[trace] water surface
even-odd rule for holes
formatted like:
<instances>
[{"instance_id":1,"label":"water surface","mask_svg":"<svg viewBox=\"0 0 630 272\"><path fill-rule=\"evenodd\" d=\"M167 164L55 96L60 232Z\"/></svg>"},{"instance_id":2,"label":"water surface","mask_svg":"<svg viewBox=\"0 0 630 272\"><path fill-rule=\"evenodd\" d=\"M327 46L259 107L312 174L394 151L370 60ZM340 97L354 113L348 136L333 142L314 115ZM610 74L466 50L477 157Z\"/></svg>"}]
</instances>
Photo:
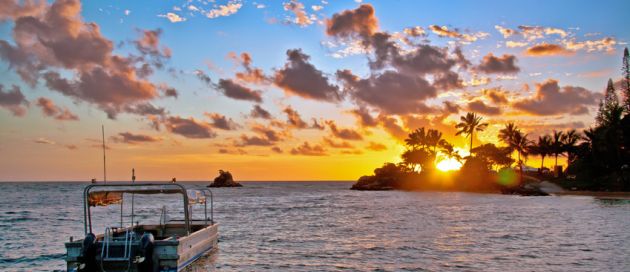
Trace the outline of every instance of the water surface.
<instances>
[{"instance_id":1,"label":"water surface","mask_svg":"<svg viewBox=\"0 0 630 272\"><path fill-rule=\"evenodd\" d=\"M258 271L262 270L319 271L399 271L403 270L452 271L630 271L630 203L626 201L603 201L588 197L565 196L561 197L527 197L463 193L417 192L362 192L347 190L350 184L329 182L263 183L251 182L240 188L215 188L215 218L220 224L219 250L194 265L190 271ZM0 183L0 271L45 271L65 269L63 244L70 236L83 237L81 191L86 184L66 183ZM151 198L139 197L137 201L139 220L154 221L162 205L176 214L180 199L165 197ZM107 224L119 224L118 207L100 208L95 213L96 233Z\"/></svg>"}]
</instances>

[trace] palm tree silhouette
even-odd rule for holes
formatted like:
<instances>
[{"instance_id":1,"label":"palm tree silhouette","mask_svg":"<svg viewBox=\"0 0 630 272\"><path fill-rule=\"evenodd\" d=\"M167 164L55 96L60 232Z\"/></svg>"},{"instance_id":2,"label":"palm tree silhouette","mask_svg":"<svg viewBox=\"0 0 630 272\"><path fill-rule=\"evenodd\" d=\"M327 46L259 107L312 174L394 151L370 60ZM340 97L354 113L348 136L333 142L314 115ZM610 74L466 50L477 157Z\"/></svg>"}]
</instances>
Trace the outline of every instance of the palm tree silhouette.
<instances>
[{"instance_id":1,"label":"palm tree silhouette","mask_svg":"<svg viewBox=\"0 0 630 272\"><path fill-rule=\"evenodd\" d=\"M482 117L472 112L468 112L465 116L460 117L461 122L456 125L458 131L455 136L463 134L467 136L465 137L470 137L470 147L469 152L471 157L472 155L473 144L474 132L477 131L483 131L488 125L488 123L482 123Z\"/></svg>"},{"instance_id":2,"label":"palm tree silhouette","mask_svg":"<svg viewBox=\"0 0 630 272\"><path fill-rule=\"evenodd\" d=\"M549 135L545 135L543 136L539 136L536 144L532 146L532 150L533 150L535 154L539 155L541 158L541 166L539 170L539 174L540 172L541 174L544 167L544 161L545 157L552 154L551 145L552 147L552 140L550 136Z\"/></svg>"},{"instance_id":3,"label":"palm tree silhouette","mask_svg":"<svg viewBox=\"0 0 630 272\"><path fill-rule=\"evenodd\" d=\"M557 164L558 155L562 153L563 153L563 145L562 140L564 136L564 134L562 131L558 131L554 130L552 135L551 138L551 153L555 155L555 157L554 172L557 167L558 162Z\"/></svg>"},{"instance_id":4,"label":"palm tree silhouette","mask_svg":"<svg viewBox=\"0 0 630 272\"><path fill-rule=\"evenodd\" d=\"M528 135L524 134L517 130L512 136L509 143L509 146L518 152L518 163L520 171L520 181L522 184L523 176L523 162L521 158L527 158L531 144L531 142L527 139Z\"/></svg>"},{"instance_id":5,"label":"palm tree silhouette","mask_svg":"<svg viewBox=\"0 0 630 272\"><path fill-rule=\"evenodd\" d=\"M563 135L562 139L563 151L567 152L568 163L569 161L570 163L573 159L573 154L575 154L575 149L577 142L581 139L581 135L574 129L568 131Z\"/></svg>"}]
</instances>

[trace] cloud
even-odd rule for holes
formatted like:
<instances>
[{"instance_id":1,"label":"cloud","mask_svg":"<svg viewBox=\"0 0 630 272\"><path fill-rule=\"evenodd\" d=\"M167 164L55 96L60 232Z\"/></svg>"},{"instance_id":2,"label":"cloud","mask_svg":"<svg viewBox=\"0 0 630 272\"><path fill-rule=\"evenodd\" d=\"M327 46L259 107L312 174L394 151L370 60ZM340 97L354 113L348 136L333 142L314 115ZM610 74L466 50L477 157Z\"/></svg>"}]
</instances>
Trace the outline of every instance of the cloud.
<instances>
[{"instance_id":1,"label":"cloud","mask_svg":"<svg viewBox=\"0 0 630 272\"><path fill-rule=\"evenodd\" d=\"M357 118L357 119L362 127L373 127L377 125L378 123L376 119L370 114L369 110L365 107L360 107L357 109L355 109L350 112Z\"/></svg>"},{"instance_id":2,"label":"cloud","mask_svg":"<svg viewBox=\"0 0 630 272\"><path fill-rule=\"evenodd\" d=\"M307 13L304 8L304 5L300 2L296 0L291 0L291 1L283 4L284 10L289 11L293 13L295 17L292 21L294 23L302 27L304 27L309 25L313 23L313 21Z\"/></svg>"},{"instance_id":3,"label":"cloud","mask_svg":"<svg viewBox=\"0 0 630 272\"><path fill-rule=\"evenodd\" d=\"M369 142L369 144L365 147L368 149L374 151L382 151L387 150L387 147L385 145L375 142Z\"/></svg>"},{"instance_id":4,"label":"cloud","mask_svg":"<svg viewBox=\"0 0 630 272\"><path fill-rule=\"evenodd\" d=\"M326 137L323 138L324 143L328 145L329 147L341 149L350 149L355 147L347 141L335 142L333 139Z\"/></svg>"},{"instance_id":5,"label":"cloud","mask_svg":"<svg viewBox=\"0 0 630 272\"><path fill-rule=\"evenodd\" d=\"M362 140L363 138L361 134L354 130L346 128L338 128L334 121L330 120L325 122L329 127L331 130L332 135L338 138L348 140Z\"/></svg>"},{"instance_id":6,"label":"cloud","mask_svg":"<svg viewBox=\"0 0 630 272\"><path fill-rule=\"evenodd\" d=\"M376 18L374 8L369 4L362 4L357 9L342 11L344 12L334 14L331 19L326 20L326 33L330 36L346 38L357 36L363 37L365 39L371 36L378 30L378 19Z\"/></svg>"},{"instance_id":7,"label":"cloud","mask_svg":"<svg viewBox=\"0 0 630 272\"><path fill-rule=\"evenodd\" d=\"M310 57L302 52L300 49L287 50L288 61L282 69L276 71L274 82L277 86L281 88L287 93L297 95L304 98L323 101L333 102L337 102L341 100L341 95L339 92L338 87L329 83L327 78L323 73L308 62Z\"/></svg>"},{"instance_id":8,"label":"cloud","mask_svg":"<svg viewBox=\"0 0 630 272\"><path fill-rule=\"evenodd\" d=\"M498 115L502 113L501 108L487 105L481 100L475 100L470 102L469 102L467 106L469 111L475 112L487 115Z\"/></svg>"},{"instance_id":9,"label":"cloud","mask_svg":"<svg viewBox=\"0 0 630 272\"><path fill-rule=\"evenodd\" d=\"M210 19L221 17L229 16L237 13L240 8L242 7L242 3L240 1L236 0L230 0L227 4L223 5L220 5L216 8L203 13L208 18L212 18Z\"/></svg>"},{"instance_id":10,"label":"cloud","mask_svg":"<svg viewBox=\"0 0 630 272\"><path fill-rule=\"evenodd\" d=\"M397 42L397 38L386 32L377 32L378 28L377 22L372 5L363 5L354 10L347 10L334 15L328 22L327 34L337 38L360 38L363 46L374 54L371 58L368 54L370 73L366 78L361 78L349 70L337 70L336 75L338 81L342 83L345 93L350 95L357 104L369 106L388 114L403 114L413 112L432 112L436 110L424 104L426 100L437 96L439 90L449 90L461 88L463 83L458 74L452 70L456 67L466 67L470 63L461 55L461 50L457 49L451 54L448 48L441 48L425 44L412 44L410 48L402 48Z\"/></svg>"},{"instance_id":11,"label":"cloud","mask_svg":"<svg viewBox=\"0 0 630 272\"><path fill-rule=\"evenodd\" d=\"M79 148L77 146L72 144L68 144L68 145L63 146L70 150L75 150Z\"/></svg>"},{"instance_id":12,"label":"cloud","mask_svg":"<svg viewBox=\"0 0 630 272\"><path fill-rule=\"evenodd\" d=\"M160 36L162 33L162 29L158 29L154 30L139 30L140 34L140 38L135 41L134 42L137 50L141 53L143 57L147 57L151 59L153 65L158 68L162 68L165 60L171 57L171 49L165 46L160 46ZM144 72L144 74L151 74L151 72ZM148 69L148 63L146 67L145 69Z\"/></svg>"},{"instance_id":13,"label":"cloud","mask_svg":"<svg viewBox=\"0 0 630 272\"><path fill-rule=\"evenodd\" d=\"M266 84L271 81L264 73L261 68L256 68L251 65L252 59L249 53L244 52L239 56L232 52L228 54L228 57L234 60L237 64L242 65L246 72L239 72L235 73L235 78L242 81L255 84Z\"/></svg>"},{"instance_id":14,"label":"cloud","mask_svg":"<svg viewBox=\"0 0 630 272\"><path fill-rule=\"evenodd\" d=\"M463 85L466 86L474 86L472 87L486 85L490 83L492 81L491 78L487 77L478 77L475 73L472 78L468 81L463 82Z\"/></svg>"},{"instance_id":15,"label":"cloud","mask_svg":"<svg viewBox=\"0 0 630 272\"><path fill-rule=\"evenodd\" d=\"M514 35L518 34L518 31L517 31L513 29L506 28L498 25L495 25L495 29L500 32L503 36L503 37L507 39L508 38Z\"/></svg>"},{"instance_id":16,"label":"cloud","mask_svg":"<svg viewBox=\"0 0 630 272\"><path fill-rule=\"evenodd\" d=\"M251 110L250 115L252 118L271 119L272 119L272 115L266 110L260 106L258 105L254 105L253 109Z\"/></svg>"},{"instance_id":17,"label":"cloud","mask_svg":"<svg viewBox=\"0 0 630 272\"><path fill-rule=\"evenodd\" d=\"M15 116L24 116L27 110L26 108L29 104L25 97L18 86L14 85L12 86L11 90L4 91L4 85L0 84L0 108L4 108L8 110Z\"/></svg>"},{"instance_id":18,"label":"cloud","mask_svg":"<svg viewBox=\"0 0 630 272\"><path fill-rule=\"evenodd\" d=\"M207 123L197 121L191 117L187 119L176 116L171 116L165 119L164 124L166 128L169 132L183 136L187 138L198 139L203 139L212 138L216 137L216 133L212 129L212 125Z\"/></svg>"},{"instance_id":19,"label":"cloud","mask_svg":"<svg viewBox=\"0 0 630 272\"><path fill-rule=\"evenodd\" d=\"M610 37L604 37L604 38L597 40L576 41L575 39L563 40L563 44L567 50L571 50L575 51L584 49L588 52L592 52L601 51L611 53L615 51L615 47L618 43L614 38Z\"/></svg>"},{"instance_id":20,"label":"cloud","mask_svg":"<svg viewBox=\"0 0 630 272\"><path fill-rule=\"evenodd\" d=\"M529 56L572 56L575 52L567 49L560 45L555 44L543 43L535 45L526 49L525 54Z\"/></svg>"},{"instance_id":21,"label":"cloud","mask_svg":"<svg viewBox=\"0 0 630 272\"><path fill-rule=\"evenodd\" d=\"M283 132L279 132L275 130L270 127L259 124L254 124L251 128L252 132L256 133L258 136L253 136L241 135L240 141L235 143L236 146L268 146L275 145L276 143L285 139L287 135Z\"/></svg>"},{"instance_id":22,"label":"cloud","mask_svg":"<svg viewBox=\"0 0 630 272\"><path fill-rule=\"evenodd\" d=\"M378 119L380 124L385 130L387 132L393 137L398 140L401 141L406 138L408 134L407 132L403 127L398 124L398 120L392 117L381 115Z\"/></svg>"},{"instance_id":23,"label":"cloud","mask_svg":"<svg viewBox=\"0 0 630 272\"><path fill-rule=\"evenodd\" d=\"M19 2L16 2L4 0L0 8L0 21L10 20L14 20L18 18L25 17L36 16L41 15L45 11L46 7L46 1L41 0L39 1L28 0Z\"/></svg>"},{"instance_id":24,"label":"cloud","mask_svg":"<svg viewBox=\"0 0 630 272\"><path fill-rule=\"evenodd\" d=\"M275 146L271 148L272 151L279 154L283 153L283 150L280 148L276 146Z\"/></svg>"},{"instance_id":25,"label":"cloud","mask_svg":"<svg viewBox=\"0 0 630 272\"><path fill-rule=\"evenodd\" d=\"M218 113L206 113L208 112L204 113L205 116L212 120L211 126L214 128L218 129L227 130L235 130L238 128L238 124L235 122L230 118L229 119L225 117L225 116Z\"/></svg>"},{"instance_id":26,"label":"cloud","mask_svg":"<svg viewBox=\"0 0 630 272\"><path fill-rule=\"evenodd\" d=\"M39 138L34 140L34 142L40 144L54 145L57 144L53 141L42 137Z\"/></svg>"},{"instance_id":27,"label":"cloud","mask_svg":"<svg viewBox=\"0 0 630 272\"><path fill-rule=\"evenodd\" d=\"M513 74L517 73L521 70L516 64L516 56L512 55L504 54L500 57L495 57L492 53L488 53L488 55L485 55L477 67L475 67L475 70L489 74Z\"/></svg>"},{"instance_id":28,"label":"cloud","mask_svg":"<svg viewBox=\"0 0 630 272\"><path fill-rule=\"evenodd\" d=\"M487 89L483 91L483 94L490 99L493 103L498 104L507 104L508 100L506 92L496 88L494 89Z\"/></svg>"},{"instance_id":29,"label":"cloud","mask_svg":"<svg viewBox=\"0 0 630 272\"><path fill-rule=\"evenodd\" d=\"M558 28L548 27L536 26L532 26L520 25L518 27L520 31L524 38L530 41L543 38L547 35L551 35L553 34L558 35L563 38L569 35L563 30Z\"/></svg>"},{"instance_id":30,"label":"cloud","mask_svg":"<svg viewBox=\"0 0 630 272\"><path fill-rule=\"evenodd\" d=\"M195 70L194 73L197 77L200 80L204 83L209 86L212 86L212 80L207 74L200 70Z\"/></svg>"},{"instance_id":31,"label":"cloud","mask_svg":"<svg viewBox=\"0 0 630 272\"><path fill-rule=\"evenodd\" d=\"M312 5L311 8L313 11L319 11L323 9L324 7L321 5Z\"/></svg>"},{"instance_id":32,"label":"cloud","mask_svg":"<svg viewBox=\"0 0 630 272\"><path fill-rule=\"evenodd\" d=\"M287 115L287 123L291 126L297 128L308 128L308 124L303 120L298 112L291 107L289 106L282 111Z\"/></svg>"},{"instance_id":33,"label":"cloud","mask_svg":"<svg viewBox=\"0 0 630 272\"><path fill-rule=\"evenodd\" d=\"M41 77L48 88L76 100L93 104L108 113L111 118L131 105L148 101L158 96L155 85L145 79L151 71L144 59L132 55L128 57L114 54L114 44L102 35L97 24L83 21L80 15L81 3L77 0L58 0L49 5L45 4L41 12L23 17L16 17L12 28L15 46L0 39L0 57L9 62L9 66L27 83L34 86ZM13 1L6 1L9 9L18 5ZM61 75L68 75L68 79Z\"/></svg>"},{"instance_id":34,"label":"cloud","mask_svg":"<svg viewBox=\"0 0 630 272\"><path fill-rule=\"evenodd\" d=\"M560 88L557 81L552 78L542 83L536 84L536 92L533 97L521 99L512 103L513 107L522 111L535 115L559 115L563 114L577 115L589 113L588 106L596 106L602 94L593 93L581 87L567 86Z\"/></svg>"},{"instance_id":35,"label":"cloud","mask_svg":"<svg viewBox=\"0 0 630 272\"><path fill-rule=\"evenodd\" d=\"M456 30L449 29L446 26L430 25L429 28L433 33L441 37L445 37L456 38L466 43L477 41L479 39L483 39L489 36L489 33L484 32L480 32L469 34L465 33L461 33L455 29Z\"/></svg>"},{"instance_id":36,"label":"cloud","mask_svg":"<svg viewBox=\"0 0 630 272\"><path fill-rule=\"evenodd\" d=\"M414 37L424 37L427 35L425 29L419 26L414 26L416 27L404 28L403 31L404 33L409 36Z\"/></svg>"},{"instance_id":37,"label":"cloud","mask_svg":"<svg viewBox=\"0 0 630 272\"><path fill-rule=\"evenodd\" d=\"M178 98L179 94L179 92L175 88L163 85L162 85L158 87L162 93L163 96L165 97L169 97Z\"/></svg>"},{"instance_id":38,"label":"cloud","mask_svg":"<svg viewBox=\"0 0 630 272\"><path fill-rule=\"evenodd\" d=\"M391 71L386 71L381 74L371 76L365 79L361 79L348 70L337 71L337 76L344 85L347 91L358 101L373 106L386 113L397 114L411 112L425 112L430 109L424 104L424 100L437 96L437 89L426 80L420 77L407 75Z\"/></svg>"},{"instance_id":39,"label":"cloud","mask_svg":"<svg viewBox=\"0 0 630 272\"><path fill-rule=\"evenodd\" d=\"M255 136L251 136L241 135L240 140L241 141L235 144L238 146L269 146L274 145L274 142L270 141L270 140L263 137Z\"/></svg>"},{"instance_id":40,"label":"cloud","mask_svg":"<svg viewBox=\"0 0 630 272\"><path fill-rule=\"evenodd\" d=\"M513 48L524 47L528 45L528 43L526 42L507 41L506 41L505 43L508 48Z\"/></svg>"},{"instance_id":41,"label":"cloud","mask_svg":"<svg viewBox=\"0 0 630 272\"><path fill-rule=\"evenodd\" d=\"M136 144L155 142L161 141L162 139L158 137L154 137L149 135L138 134L134 134L129 132L122 132L117 135L111 137L114 142L119 143L123 143L135 145Z\"/></svg>"},{"instance_id":42,"label":"cloud","mask_svg":"<svg viewBox=\"0 0 630 272\"><path fill-rule=\"evenodd\" d=\"M317 156L323 156L327 155L326 150L320 145L315 145L311 146L308 142L305 141L302 145L292 148L290 153L293 155Z\"/></svg>"},{"instance_id":43,"label":"cloud","mask_svg":"<svg viewBox=\"0 0 630 272\"><path fill-rule=\"evenodd\" d=\"M168 19L171 23L175 23L182 22L186 21L188 19L179 16L179 15L174 13L168 12L169 13L157 15L160 17Z\"/></svg>"},{"instance_id":44,"label":"cloud","mask_svg":"<svg viewBox=\"0 0 630 272\"><path fill-rule=\"evenodd\" d=\"M36 105L40 107L42 111L45 116L52 117L57 120L64 121L75 121L79 120L79 117L66 108L62 108L55 105L53 101L47 98L41 97L38 100Z\"/></svg>"},{"instance_id":45,"label":"cloud","mask_svg":"<svg viewBox=\"0 0 630 272\"><path fill-rule=\"evenodd\" d=\"M258 90L254 90L235 82L230 79L220 79L218 85L216 86L218 90L222 92L226 96L238 100L243 100L257 102L259 103L262 102L262 92Z\"/></svg>"}]
</instances>

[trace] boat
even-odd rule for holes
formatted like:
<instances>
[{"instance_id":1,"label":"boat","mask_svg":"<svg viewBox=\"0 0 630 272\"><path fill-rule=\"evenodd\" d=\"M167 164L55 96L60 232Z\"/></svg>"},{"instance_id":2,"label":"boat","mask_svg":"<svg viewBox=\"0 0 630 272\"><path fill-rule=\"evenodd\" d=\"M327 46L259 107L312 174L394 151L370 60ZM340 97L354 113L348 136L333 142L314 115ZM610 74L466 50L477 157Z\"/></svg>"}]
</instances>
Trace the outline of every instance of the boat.
<instances>
[{"instance_id":1,"label":"boat","mask_svg":"<svg viewBox=\"0 0 630 272\"><path fill-rule=\"evenodd\" d=\"M136 271L167 272L181 271L199 258L217 249L218 225L214 220L212 191L205 188L190 190L178 183L150 184L133 183L109 184L89 184L83 191L83 215L85 238L78 240L71 238L65 245L67 251L66 255L67 271ZM156 216L160 214L159 224L143 224L133 221L139 218L134 212L134 195L155 195L155 194L182 195L184 218L170 220L165 207L156 208ZM100 234L94 234L92 222L92 207L120 205L120 222L113 222ZM130 219L125 226L123 221L124 202L131 206ZM203 205L203 218L193 219L193 206Z\"/></svg>"}]
</instances>

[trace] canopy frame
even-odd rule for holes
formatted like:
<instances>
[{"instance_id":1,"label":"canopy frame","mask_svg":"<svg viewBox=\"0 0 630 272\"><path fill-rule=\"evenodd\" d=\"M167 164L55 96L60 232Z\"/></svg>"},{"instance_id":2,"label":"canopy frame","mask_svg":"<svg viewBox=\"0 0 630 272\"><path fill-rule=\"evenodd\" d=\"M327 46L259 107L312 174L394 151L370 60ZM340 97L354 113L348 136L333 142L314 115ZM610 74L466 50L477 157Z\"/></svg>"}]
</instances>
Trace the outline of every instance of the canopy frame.
<instances>
[{"instance_id":1,"label":"canopy frame","mask_svg":"<svg viewBox=\"0 0 630 272\"><path fill-rule=\"evenodd\" d=\"M93 189L105 188L111 190L99 190L96 192L110 192L121 193L121 197L124 193L141 194L180 194L183 196L184 208L184 219L187 232L189 234L191 233L190 214L189 210L190 202L188 195L187 190L183 185L174 183L165 183L161 184L157 183L151 183L139 184L119 183L113 184L92 184L85 187L83 192L84 226L85 235L92 232L91 207L89 199ZM213 196L211 191L206 188L196 190L202 191L204 196L210 196L210 209L211 213L210 222L214 225L213 212ZM204 220L207 224L208 219L207 210L207 198L204 202ZM122 222L123 212L121 198L121 222Z\"/></svg>"}]
</instances>

